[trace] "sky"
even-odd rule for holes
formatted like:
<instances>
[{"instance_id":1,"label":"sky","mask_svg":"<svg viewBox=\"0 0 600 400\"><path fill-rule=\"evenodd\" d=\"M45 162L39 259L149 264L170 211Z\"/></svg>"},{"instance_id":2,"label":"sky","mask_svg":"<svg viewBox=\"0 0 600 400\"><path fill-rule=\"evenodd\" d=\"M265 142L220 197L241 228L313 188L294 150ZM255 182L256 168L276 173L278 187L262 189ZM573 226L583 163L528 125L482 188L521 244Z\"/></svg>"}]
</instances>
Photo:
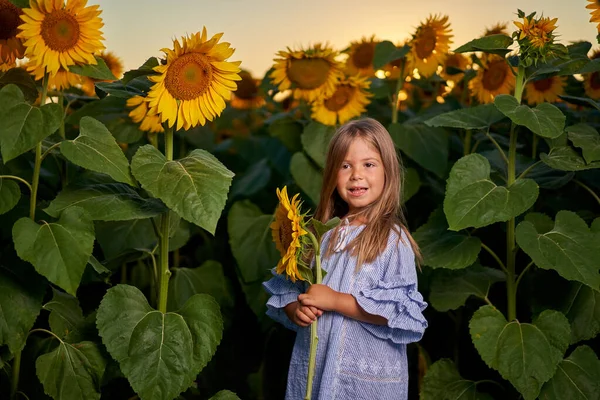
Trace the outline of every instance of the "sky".
<instances>
[{"instance_id":1,"label":"sky","mask_svg":"<svg viewBox=\"0 0 600 400\"><path fill-rule=\"evenodd\" d=\"M535 11L548 17L557 18L559 41L564 44L578 40L587 40L599 47L596 41L596 24L589 22L590 16L586 0L384 0L169 0L89 0L88 4L99 4L103 12L105 47L123 60L126 70L138 68L149 57L162 55L161 48L172 48L173 39L200 31L206 26L209 37L223 31L222 41L229 42L236 51L228 61L242 61L241 67L260 79L271 66L277 52L288 47L296 49L320 42L326 42L339 50L346 48L351 42L375 35L376 39L398 42L409 37L419 24L431 14L448 14L453 36L451 50L481 35L485 29L499 22L509 22L509 31L513 30L518 8L528 14Z\"/></svg>"}]
</instances>

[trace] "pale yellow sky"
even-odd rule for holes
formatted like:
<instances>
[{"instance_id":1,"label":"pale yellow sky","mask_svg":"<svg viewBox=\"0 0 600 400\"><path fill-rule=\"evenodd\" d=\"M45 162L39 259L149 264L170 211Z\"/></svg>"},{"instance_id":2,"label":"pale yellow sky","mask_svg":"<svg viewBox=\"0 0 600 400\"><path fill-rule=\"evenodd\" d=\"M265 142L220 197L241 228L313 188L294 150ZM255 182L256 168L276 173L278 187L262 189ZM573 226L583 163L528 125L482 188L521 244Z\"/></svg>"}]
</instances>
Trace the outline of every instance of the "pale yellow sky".
<instances>
[{"instance_id":1,"label":"pale yellow sky","mask_svg":"<svg viewBox=\"0 0 600 400\"><path fill-rule=\"evenodd\" d=\"M271 67L276 51L291 47L305 46L317 42L327 42L339 49L346 48L351 41L375 34L378 39L397 42L410 36L416 26L430 14L448 14L454 36L451 50L482 34L485 29L498 22L509 22L511 31L518 7L527 13L535 11L549 17L558 17L559 40L565 44L575 40L587 40L596 46L596 25L588 22L590 17L586 0L421 0L414 1L388 0L357 1L351 0L173 0L90 0L88 4L100 4L105 25L103 29L106 47L124 61L126 70L136 68L151 56L161 56L160 48L171 47L173 38L200 31L206 25L209 36L224 31L223 41L230 42L236 51L229 61L242 61L242 67L260 78Z\"/></svg>"}]
</instances>

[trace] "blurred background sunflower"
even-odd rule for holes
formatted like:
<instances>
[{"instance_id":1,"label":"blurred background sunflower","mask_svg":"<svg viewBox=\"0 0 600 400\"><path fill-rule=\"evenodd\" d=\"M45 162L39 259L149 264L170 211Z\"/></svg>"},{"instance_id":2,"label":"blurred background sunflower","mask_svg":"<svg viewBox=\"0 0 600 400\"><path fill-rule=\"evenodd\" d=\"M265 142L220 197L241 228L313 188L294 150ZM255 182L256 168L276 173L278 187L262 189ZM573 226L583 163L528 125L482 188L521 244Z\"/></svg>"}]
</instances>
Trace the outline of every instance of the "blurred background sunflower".
<instances>
[{"instance_id":1,"label":"blurred background sunflower","mask_svg":"<svg viewBox=\"0 0 600 400\"><path fill-rule=\"evenodd\" d=\"M146 132L156 133L165 132L160 122L160 118L156 115L150 115L149 112L148 104L144 97L138 95L127 99L126 106L133 109L128 114L133 122L140 124L139 129Z\"/></svg>"},{"instance_id":2,"label":"blurred background sunflower","mask_svg":"<svg viewBox=\"0 0 600 400\"><path fill-rule=\"evenodd\" d=\"M312 104L312 118L326 125L335 126L337 123L342 124L351 119L359 116L366 111L366 107L370 102L369 98L373 95L369 92L370 82L367 77L356 76L354 77L348 77L340 81L337 85L333 95L326 97L321 97Z\"/></svg>"},{"instance_id":3,"label":"blurred background sunflower","mask_svg":"<svg viewBox=\"0 0 600 400\"><path fill-rule=\"evenodd\" d=\"M14 5L9 0L0 0L0 67L3 65L10 65L14 64L16 60L24 57L25 48L20 38L17 37L18 27L21 23L22 10ZM8 67L3 68L8 69Z\"/></svg>"},{"instance_id":4,"label":"blurred background sunflower","mask_svg":"<svg viewBox=\"0 0 600 400\"><path fill-rule=\"evenodd\" d=\"M591 10L590 13L591 17L589 21L597 23L597 30L600 34L600 0L586 0L589 2L587 3L586 8Z\"/></svg>"},{"instance_id":5,"label":"blurred background sunflower","mask_svg":"<svg viewBox=\"0 0 600 400\"><path fill-rule=\"evenodd\" d=\"M464 72L457 72L460 71L464 71L471 66L472 63L471 58L461 53L449 53L444 61L442 70L439 75L446 81L458 82L464 78Z\"/></svg>"},{"instance_id":6,"label":"blurred background sunflower","mask_svg":"<svg viewBox=\"0 0 600 400\"><path fill-rule=\"evenodd\" d=\"M288 51L279 51L275 60L274 69L270 74L273 84L278 85L278 91L292 89L294 98L301 99L311 102L322 96L331 96L335 90L337 80L343 78L343 65L335 59L339 53L330 47L317 43L313 47L294 51L288 48Z\"/></svg>"},{"instance_id":7,"label":"blurred background sunflower","mask_svg":"<svg viewBox=\"0 0 600 400\"><path fill-rule=\"evenodd\" d=\"M499 34L509 35L508 28L508 24L506 23L496 23L490 27L485 29L483 36L487 36Z\"/></svg>"},{"instance_id":8,"label":"blurred background sunflower","mask_svg":"<svg viewBox=\"0 0 600 400\"><path fill-rule=\"evenodd\" d=\"M264 96L260 89L260 80L255 79L249 71L242 70L239 75L241 79L237 84L237 89L232 93L231 102L231 106L234 108L246 110L259 108L266 104Z\"/></svg>"},{"instance_id":9,"label":"blurred background sunflower","mask_svg":"<svg viewBox=\"0 0 600 400\"><path fill-rule=\"evenodd\" d=\"M515 77L510 68L505 58L498 55L491 54L481 59L482 66L478 69L477 74L469 83L469 87L472 96L476 97L480 103L484 104L493 102L496 95L501 94L511 94L515 84Z\"/></svg>"},{"instance_id":10,"label":"blurred background sunflower","mask_svg":"<svg viewBox=\"0 0 600 400\"><path fill-rule=\"evenodd\" d=\"M374 35L369 38L364 37L359 41L352 41L348 50L348 57L346 61L345 72L348 76L362 75L369 77L373 76L375 72L373 66L373 61L375 53L375 47L380 42L376 40Z\"/></svg>"},{"instance_id":11,"label":"blurred background sunflower","mask_svg":"<svg viewBox=\"0 0 600 400\"><path fill-rule=\"evenodd\" d=\"M411 42L411 51L408 53L407 58L410 68L418 70L420 75L427 77L431 76L436 72L439 65L443 63L449 50L449 46L452 42L450 24L448 21L448 16L441 16L435 15L427 18L416 30Z\"/></svg>"},{"instance_id":12,"label":"blurred background sunflower","mask_svg":"<svg viewBox=\"0 0 600 400\"><path fill-rule=\"evenodd\" d=\"M87 0L67 0L66 4L62 1L30 0L30 8L25 8L20 18L25 22L19 26L20 32L17 36L23 39L26 49L25 55L33 66L45 69L51 75L56 75L61 67L67 72L70 65L97 64L94 54L105 49L102 43L104 39L100 30L104 24L99 16L101 12L98 5L86 7Z\"/></svg>"},{"instance_id":13,"label":"blurred background sunflower","mask_svg":"<svg viewBox=\"0 0 600 400\"><path fill-rule=\"evenodd\" d=\"M560 101L559 96L563 95L565 91L566 77L562 76L553 76L551 77L537 80L527 83L525 90L524 97L528 104L535 105L545 102L553 103L557 101Z\"/></svg>"}]
</instances>

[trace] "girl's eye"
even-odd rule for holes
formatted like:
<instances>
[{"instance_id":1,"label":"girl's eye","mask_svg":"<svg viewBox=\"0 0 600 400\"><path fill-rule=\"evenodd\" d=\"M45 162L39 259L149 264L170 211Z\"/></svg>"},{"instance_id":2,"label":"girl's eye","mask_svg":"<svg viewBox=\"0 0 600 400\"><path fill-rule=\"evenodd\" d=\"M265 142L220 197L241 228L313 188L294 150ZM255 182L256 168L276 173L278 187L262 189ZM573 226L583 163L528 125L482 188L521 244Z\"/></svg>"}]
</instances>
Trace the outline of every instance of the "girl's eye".
<instances>
[{"instance_id":1,"label":"girl's eye","mask_svg":"<svg viewBox=\"0 0 600 400\"><path fill-rule=\"evenodd\" d=\"M369 168L376 166L372 163L367 163L364 165L368 168Z\"/></svg>"},{"instance_id":2,"label":"girl's eye","mask_svg":"<svg viewBox=\"0 0 600 400\"><path fill-rule=\"evenodd\" d=\"M349 164L343 164L342 167L342 169L348 169L350 167Z\"/></svg>"}]
</instances>

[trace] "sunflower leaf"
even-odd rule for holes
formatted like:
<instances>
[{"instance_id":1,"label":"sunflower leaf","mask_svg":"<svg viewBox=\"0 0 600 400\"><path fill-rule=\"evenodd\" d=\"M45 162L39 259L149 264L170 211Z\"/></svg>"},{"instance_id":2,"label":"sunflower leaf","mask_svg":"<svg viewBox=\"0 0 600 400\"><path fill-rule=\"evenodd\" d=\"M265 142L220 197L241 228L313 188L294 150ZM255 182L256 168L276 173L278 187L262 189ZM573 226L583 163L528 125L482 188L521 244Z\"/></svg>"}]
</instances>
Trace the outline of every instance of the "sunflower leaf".
<instances>
[{"instance_id":1,"label":"sunflower leaf","mask_svg":"<svg viewBox=\"0 0 600 400\"><path fill-rule=\"evenodd\" d=\"M413 196L418 192L421 186L421 182L419 174L416 168L407 168L404 172L404 181L403 187L401 184L401 199L402 203L405 203Z\"/></svg>"},{"instance_id":2,"label":"sunflower leaf","mask_svg":"<svg viewBox=\"0 0 600 400\"><path fill-rule=\"evenodd\" d=\"M490 179L490 165L487 159L479 154L471 154L460 159L454 164L447 182L446 193L443 207L450 229L455 231L470 227L483 227L493 223L506 221L523 213L533 205L538 197L539 190L537 184L532 179L518 179L510 187L498 186Z\"/></svg>"},{"instance_id":3,"label":"sunflower leaf","mask_svg":"<svg viewBox=\"0 0 600 400\"><path fill-rule=\"evenodd\" d=\"M335 128L313 121L306 126L301 136L301 140L304 150L310 157L320 168L324 168L327 150L329 143L335 132Z\"/></svg>"},{"instance_id":4,"label":"sunflower leaf","mask_svg":"<svg viewBox=\"0 0 600 400\"><path fill-rule=\"evenodd\" d=\"M319 201L322 182L322 172L307 158L305 154L301 152L296 152L292 157L290 165L290 172L296 183L308 196L317 205Z\"/></svg>"},{"instance_id":5,"label":"sunflower leaf","mask_svg":"<svg viewBox=\"0 0 600 400\"><path fill-rule=\"evenodd\" d=\"M42 307L51 312L48 319L51 330L59 337L64 340L68 337L69 342L76 342L81 339L79 331L85 320L77 298L52 288L53 294L53 298Z\"/></svg>"},{"instance_id":6,"label":"sunflower leaf","mask_svg":"<svg viewBox=\"0 0 600 400\"><path fill-rule=\"evenodd\" d=\"M543 162L552 168L564 171L580 171L589 169L600 168L600 162L597 161L587 164L583 158L572 148L568 146L559 146L551 149L549 153L541 153L540 158Z\"/></svg>"},{"instance_id":7,"label":"sunflower leaf","mask_svg":"<svg viewBox=\"0 0 600 400\"><path fill-rule=\"evenodd\" d=\"M135 78L153 74L157 73L152 69L159 65L158 59L155 57L151 57L147 59L141 67L135 70L131 70L126 72L121 80L125 85Z\"/></svg>"},{"instance_id":8,"label":"sunflower leaf","mask_svg":"<svg viewBox=\"0 0 600 400\"><path fill-rule=\"evenodd\" d=\"M555 374L552 379L544 384L540 393L540 399L549 400L561 400L565 399L574 400L580 400L597 399L600 392L600 362L594 351L589 347L585 345L576 348L568 357L561 361Z\"/></svg>"},{"instance_id":9,"label":"sunflower leaf","mask_svg":"<svg viewBox=\"0 0 600 400\"><path fill-rule=\"evenodd\" d=\"M341 221L338 217L334 217L325 223L323 223L319 220L313 219L311 221L317 235L317 239L320 240L327 231L333 229L339 225Z\"/></svg>"},{"instance_id":10,"label":"sunflower leaf","mask_svg":"<svg viewBox=\"0 0 600 400\"><path fill-rule=\"evenodd\" d=\"M530 256L536 265L541 268L556 271L565 279L580 282L596 290L600 290L600 275L598 270L600 265L600 243L593 232L591 232L586 223L576 214L570 211L562 210L557 213L554 228L550 231L540 234L532 223L528 221L520 222L516 229L516 240L525 253Z\"/></svg>"},{"instance_id":11,"label":"sunflower leaf","mask_svg":"<svg viewBox=\"0 0 600 400\"><path fill-rule=\"evenodd\" d=\"M584 160L589 164L595 161L600 161L600 136L596 130L596 129L589 125L582 123L570 126L565 129L568 135L568 137L573 143L577 147L582 149Z\"/></svg>"},{"instance_id":12,"label":"sunflower leaf","mask_svg":"<svg viewBox=\"0 0 600 400\"><path fill-rule=\"evenodd\" d=\"M428 369L423 381L423 387L420 396L420 400L492 400L493 398L487 394L477 392L477 388L478 382L467 380L461 377L454 363L448 359L441 359L432 364Z\"/></svg>"},{"instance_id":13,"label":"sunflower leaf","mask_svg":"<svg viewBox=\"0 0 600 400\"><path fill-rule=\"evenodd\" d=\"M167 161L164 155L151 145L146 145L139 148L132 160L132 170L134 175L146 190L154 196L160 199L171 209L186 220L197 225L213 234L216 229L217 222L226 203L228 191L234 174L229 170L215 157L204 150L198 149L194 150L185 158L171 161Z\"/></svg>"},{"instance_id":14,"label":"sunflower leaf","mask_svg":"<svg viewBox=\"0 0 600 400\"><path fill-rule=\"evenodd\" d=\"M20 258L33 264L36 270L50 281L63 289L70 294L75 295L86 265L92 252L94 239L94 226L89 216L82 208L72 207L62 212L59 221L52 223L43 222L42 226L28 218L21 218L13 225L13 239L17 253Z\"/></svg>"},{"instance_id":15,"label":"sunflower leaf","mask_svg":"<svg viewBox=\"0 0 600 400\"><path fill-rule=\"evenodd\" d=\"M501 112L512 120L515 124L524 126L540 136L547 138L555 138L559 136L563 133L566 117L557 107L548 103L542 103L533 108L526 105L520 105L516 98L510 95L497 95L494 100L494 103Z\"/></svg>"},{"instance_id":16,"label":"sunflower leaf","mask_svg":"<svg viewBox=\"0 0 600 400\"><path fill-rule=\"evenodd\" d=\"M18 202L21 196L21 192L17 182L4 178L0 178L0 214L4 214L13 208Z\"/></svg>"},{"instance_id":17,"label":"sunflower leaf","mask_svg":"<svg viewBox=\"0 0 600 400\"><path fill-rule=\"evenodd\" d=\"M569 103L570 103L587 107L592 107L598 110L600 110L600 103L589 98L585 97L580 97L564 95L560 95L559 98Z\"/></svg>"},{"instance_id":18,"label":"sunflower leaf","mask_svg":"<svg viewBox=\"0 0 600 400\"><path fill-rule=\"evenodd\" d=\"M570 343L573 344L580 341L594 338L600 331L600 291L595 290L579 282L571 282L571 287L569 292L563 300L563 304L560 310L567 316L571 325L571 338Z\"/></svg>"},{"instance_id":19,"label":"sunflower leaf","mask_svg":"<svg viewBox=\"0 0 600 400\"><path fill-rule=\"evenodd\" d=\"M131 174L128 160L110 132L100 121L90 117L83 117L80 122L80 135L74 140L63 141L61 144L61 153L70 161L77 165L93 171L107 174L117 181L136 186L136 183Z\"/></svg>"},{"instance_id":20,"label":"sunflower leaf","mask_svg":"<svg viewBox=\"0 0 600 400\"><path fill-rule=\"evenodd\" d=\"M23 94L24 99L22 100L32 103L38 98L38 90L35 82L30 74L24 68L12 68L3 73L0 73L0 89L9 85L16 85ZM29 7L28 0L22 0L27 4L25 8ZM0 110L5 109L0 103Z\"/></svg>"},{"instance_id":21,"label":"sunflower leaf","mask_svg":"<svg viewBox=\"0 0 600 400\"><path fill-rule=\"evenodd\" d=\"M221 390L209 399L210 400L240 400L240 398L234 393L228 390Z\"/></svg>"},{"instance_id":22,"label":"sunflower leaf","mask_svg":"<svg viewBox=\"0 0 600 400\"><path fill-rule=\"evenodd\" d=\"M373 66L375 69L379 69L385 65L392 62L405 57L410 50L409 44L399 48L395 46L392 42L388 41L383 41L376 44L374 52L373 61Z\"/></svg>"},{"instance_id":23,"label":"sunflower leaf","mask_svg":"<svg viewBox=\"0 0 600 400\"><path fill-rule=\"evenodd\" d=\"M476 39L473 40L465 44L454 50L455 53L459 53L479 51L504 56L510 51L509 46L513 44L513 39L510 37L503 34L495 34Z\"/></svg>"},{"instance_id":24,"label":"sunflower leaf","mask_svg":"<svg viewBox=\"0 0 600 400\"><path fill-rule=\"evenodd\" d=\"M97 64L95 65L90 64L80 65L75 65L69 66L69 71L73 73L78 75L85 76L95 79L112 81L117 79L113 74L102 57L97 56L95 57Z\"/></svg>"},{"instance_id":25,"label":"sunflower leaf","mask_svg":"<svg viewBox=\"0 0 600 400\"><path fill-rule=\"evenodd\" d=\"M449 147L449 139L447 134L443 129L439 128L429 127L423 124L407 124L391 123L388 129L396 147L417 163L426 169L432 172L441 178L445 177L447 173L447 167Z\"/></svg>"},{"instance_id":26,"label":"sunflower leaf","mask_svg":"<svg viewBox=\"0 0 600 400\"><path fill-rule=\"evenodd\" d=\"M506 117L492 104L486 104L469 108L457 110L438 115L424 122L426 125L434 127L444 127L468 129L484 129L488 128L493 124Z\"/></svg>"},{"instance_id":27,"label":"sunflower leaf","mask_svg":"<svg viewBox=\"0 0 600 400\"><path fill-rule=\"evenodd\" d=\"M537 398L543 384L552 378L568 346L570 331L569 325L565 316L559 312L552 310L545 310L531 323L521 323L517 320L507 322L503 314L494 307L487 305L478 309L474 314L469 325L472 341L480 355L488 366L495 369L517 389L523 396L525 400L532 400Z\"/></svg>"}]
</instances>

